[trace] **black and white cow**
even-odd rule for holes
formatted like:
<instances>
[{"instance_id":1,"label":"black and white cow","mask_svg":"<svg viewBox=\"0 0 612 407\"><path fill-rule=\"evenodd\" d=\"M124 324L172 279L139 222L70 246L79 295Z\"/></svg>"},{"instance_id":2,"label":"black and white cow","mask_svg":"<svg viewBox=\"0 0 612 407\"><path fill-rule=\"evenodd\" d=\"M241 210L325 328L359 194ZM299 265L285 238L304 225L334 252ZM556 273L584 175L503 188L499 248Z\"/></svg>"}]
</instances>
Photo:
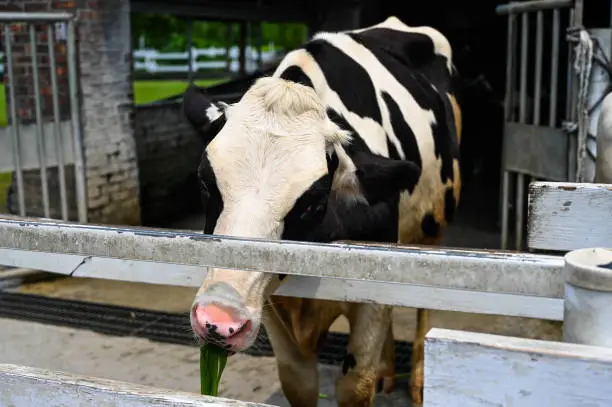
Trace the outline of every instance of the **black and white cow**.
<instances>
[{"instance_id":1,"label":"black and white cow","mask_svg":"<svg viewBox=\"0 0 612 407\"><path fill-rule=\"evenodd\" d=\"M184 115L199 131L206 145L199 169L206 214L205 233L238 237L329 242L342 239L413 244L438 244L448 223L452 221L460 193L459 148L462 118L453 93L454 72L449 41L432 27L409 27L393 16L379 24L363 29L334 33L318 33L302 47L288 53L272 76L258 79L237 103L230 105L212 101L201 89L189 88L184 95ZM213 268L209 271L192 305L191 320L193 331L203 340L213 341L236 353L251 346L260 326L264 322L276 355L283 391L293 406L316 407L318 396L316 353L329 327L338 316L345 315L350 322L351 334L342 374L337 383L337 398L341 407L371 406L378 378L383 378L386 392L394 386L394 345L391 324L391 307L373 304L358 304L272 296L285 275ZM415 403L422 403L423 341L429 325L426 310L419 310L411 391Z\"/></svg>"}]
</instances>

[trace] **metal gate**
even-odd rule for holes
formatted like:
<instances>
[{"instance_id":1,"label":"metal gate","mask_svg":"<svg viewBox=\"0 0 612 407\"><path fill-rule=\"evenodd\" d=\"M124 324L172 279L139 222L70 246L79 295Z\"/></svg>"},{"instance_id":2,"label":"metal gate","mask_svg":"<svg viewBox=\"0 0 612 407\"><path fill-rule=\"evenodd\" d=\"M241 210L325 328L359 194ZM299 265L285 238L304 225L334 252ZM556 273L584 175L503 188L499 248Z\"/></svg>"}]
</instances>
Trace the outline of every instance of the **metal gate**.
<instances>
[{"instance_id":1,"label":"metal gate","mask_svg":"<svg viewBox=\"0 0 612 407\"><path fill-rule=\"evenodd\" d=\"M3 55L2 73L5 77L7 120L6 127L0 129L0 173L12 178L7 201L8 211L23 216L35 216L76 220L82 223L87 222L87 211L77 66L75 15L70 13L50 12L46 13L0 13Z\"/></svg>"},{"instance_id":2,"label":"metal gate","mask_svg":"<svg viewBox=\"0 0 612 407\"><path fill-rule=\"evenodd\" d=\"M583 0L534 0L536 1L513 2L497 7L496 12L500 15L506 15L508 20L506 85L505 96L505 127L503 136L501 182L501 249L508 249L510 215L514 214L514 249L519 250L524 249L525 212L527 208L527 188L529 180L564 181L575 181L577 162L577 137L566 124L576 122L576 102L578 98L573 62L575 58L573 44L561 41L565 34L581 28L582 20ZM560 108L558 101L563 99L567 102ZM548 92L543 90L543 86L549 86ZM533 75L528 74L529 69L533 71ZM568 56L562 58L564 51ZM532 89L532 96L527 95Z\"/></svg>"}]
</instances>

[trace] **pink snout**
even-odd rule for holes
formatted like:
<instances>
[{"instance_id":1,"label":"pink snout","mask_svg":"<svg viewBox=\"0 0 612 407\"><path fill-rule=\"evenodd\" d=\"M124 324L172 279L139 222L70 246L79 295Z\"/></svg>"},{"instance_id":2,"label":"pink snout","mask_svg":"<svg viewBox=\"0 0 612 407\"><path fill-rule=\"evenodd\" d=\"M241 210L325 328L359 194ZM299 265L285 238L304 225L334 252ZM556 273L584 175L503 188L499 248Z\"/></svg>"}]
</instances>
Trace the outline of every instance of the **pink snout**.
<instances>
[{"instance_id":1,"label":"pink snout","mask_svg":"<svg viewBox=\"0 0 612 407\"><path fill-rule=\"evenodd\" d=\"M195 333L202 339L207 342L214 343L226 349L237 352L249 346L248 341L249 337L252 336L253 325L251 320L247 319L242 319L239 311L226 306L214 304L202 304L196 303L192 309L191 320L192 327Z\"/></svg>"}]
</instances>

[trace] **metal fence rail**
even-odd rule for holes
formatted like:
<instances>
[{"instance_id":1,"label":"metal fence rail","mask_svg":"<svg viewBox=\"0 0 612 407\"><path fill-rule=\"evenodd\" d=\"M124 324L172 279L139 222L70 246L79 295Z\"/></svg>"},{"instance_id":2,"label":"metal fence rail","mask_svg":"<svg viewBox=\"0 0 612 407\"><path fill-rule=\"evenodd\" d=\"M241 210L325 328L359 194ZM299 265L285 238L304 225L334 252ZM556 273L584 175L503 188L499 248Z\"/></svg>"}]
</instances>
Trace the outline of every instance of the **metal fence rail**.
<instances>
[{"instance_id":1,"label":"metal fence rail","mask_svg":"<svg viewBox=\"0 0 612 407\"><path fill-rule=\"evenodd\" d=\"M0 128L0 170L15 172L17 200L16 210L23 217L29 212L27 203L35 193L25 188L24 171L39 169L42 207L44 217L51 217L52 203L49 181L50 167L57 167L59 198L58 216L67 221L70 216L65 169L67 165L74 165L75 204L76 212L72 217L83 223L87 221L85 178L77 77L75 16L71 13L59 12L21 13L17 12L0 12L0 20L4 41L8 87L9 122L6 130ZM32 125L24 122L23 111L28 111L29 107L20 105L17 97L24 98L23 91L16 92L16 88L23 85L23 72L17 72L15 65L26 61L13 50L18 44L15 38L22 33L17 33L11 28L24 24L29 37L27 52L33 87L33 113L26 119L33 121ZM67 29L65 38L66 60L66 85L67 97L64 104L60 104L60 83L56 53L56 47L60 41L53 27L54 23L65 24ZM44 102L43 93L48 91L51 101ZM48 89L41 89L42 80L48 81ZM40 54L46 47L47 64ZM69 110L64 113L59 109L69 104Z\"/></svg>"}]
</instances>

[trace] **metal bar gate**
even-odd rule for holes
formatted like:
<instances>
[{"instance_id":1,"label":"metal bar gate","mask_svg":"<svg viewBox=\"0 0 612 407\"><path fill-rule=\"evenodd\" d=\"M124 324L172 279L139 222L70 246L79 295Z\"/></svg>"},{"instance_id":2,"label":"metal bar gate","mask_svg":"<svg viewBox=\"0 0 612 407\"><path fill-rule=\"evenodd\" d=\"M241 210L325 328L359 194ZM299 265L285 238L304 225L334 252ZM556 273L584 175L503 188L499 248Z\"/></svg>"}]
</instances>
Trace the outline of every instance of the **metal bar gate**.
<instances>
[{"instance_id":1,"label":"metal bar gate","mask_svg":"<svg viewBox=\"0 0 612 407\"><path fill-rule=\"evenodd\" d=\"M7 127L0 129L0 173L11 174L12 179L7 202L8 211L23 216L40 216L87 222L87 210L77 65L76 36L76 23L74 14L61 12L42 13L0 13L0 19L7 91Z\"/></svg>"},{"instance_id":2,"label":"metal bar gate","mask_svg":"<svg viewBox=\"0 0 612 407\"><path fill-rule=\"evenodd\" d=\"M521 2L513 2L497 7L496 12L501 15L506 15L508 20L506 85L505 96L505 128L503 136L501 182L501 249L508 249L510 213L514 213L514 248L520 250L524 248L525 212L527 204L526 193L526 179L554 181L574 181L576 162L576 139L564 129L559 118L560 112L569 120L574 121L576 89L571 70L572 48L567 46L568 55L562 65L561 56L563 51L561 41L562 27L580 26L582 22L582 0L536 0ZM565 109L559 109L558 101L563 95L566 101ZM561 70L566 70L566 83L560 83ZM531 31L533 27L532 14L535 14L535 37ZM549 103L546 109L542 107L547 98ZM542 91L547 84L549 93ZM535 46L535 55L529 51ZM528 96L532 88L532 97ZM545 40L549 47L544 46Z\"/></svg>"}]
</instances>

